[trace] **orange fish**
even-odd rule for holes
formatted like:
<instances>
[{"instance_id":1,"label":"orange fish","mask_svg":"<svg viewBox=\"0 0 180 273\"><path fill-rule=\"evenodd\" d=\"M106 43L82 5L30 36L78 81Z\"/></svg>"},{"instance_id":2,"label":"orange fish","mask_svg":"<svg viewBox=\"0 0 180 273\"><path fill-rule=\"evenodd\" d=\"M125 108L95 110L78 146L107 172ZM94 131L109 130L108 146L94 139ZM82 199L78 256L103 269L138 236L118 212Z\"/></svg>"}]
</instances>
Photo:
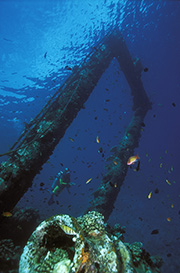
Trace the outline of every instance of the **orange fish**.
<instances>
[{"instance_id":1,"label":"orange fish","mask_svg":"<svg viewBox=\"0 0 180 273\"><path fill-rule=\"evenodd\" d=\"M136 156L132 156L128 159L127 164L128 165L132 165L136 162L139 161L137 160L141 158L138 156L138 153Z\"/></svg>"},{"instance_id":2,"label":"orange fish","mask_svg":"<svg viewBox=\"0 0 180 273\"><path fill-rule=\"evenodd\" d=\"M118 164L114 159L113 163L116 165Z\"/></svg>"},{"instance_id":3,"label":"orange fish","mask_svg":"<svg viewBox=\"0 0 180 273\"><path fill-rule=\"evenodd\" d=\"M12 213L10 212L4 212L3 211L2 216L7 217L11 217L12 215Z\"/></svg>"},{"instance_id":4,"label":"orange fish","mask_svg":"<svg viewBox=\"0 0 180 273\"><path fill-rule=\"evenodd\" d=\"M170 216L169 218L168 216L167 221L170 222L171 220Z\"/></svg>"},{"instance_id":5,"label":"orange fish","mask_svg":"<svg viewBox=\"0 0 180 273\"><path fill-rule=\"evenodd\" d=\"M99 143L100 143L99 136L96 137L96 142Z\"/></svg>"}]
</instances>

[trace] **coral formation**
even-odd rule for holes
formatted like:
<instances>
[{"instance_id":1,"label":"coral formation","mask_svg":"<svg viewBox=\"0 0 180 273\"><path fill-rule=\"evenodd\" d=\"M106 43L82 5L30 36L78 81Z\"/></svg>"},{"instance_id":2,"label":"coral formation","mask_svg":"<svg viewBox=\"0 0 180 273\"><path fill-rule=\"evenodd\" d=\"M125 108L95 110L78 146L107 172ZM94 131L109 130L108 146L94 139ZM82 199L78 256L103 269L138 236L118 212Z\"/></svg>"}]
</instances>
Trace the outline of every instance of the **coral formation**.
<instances>
[{"instance_id":1,"label":"coral formation","mask_svg":"<svg viewBox=\"0 0 180 273\"><path fill-rule=\"evenodd\" d=\"M89 211L88 213L83 216L77 218L77 221L79 225L80 225L83 230L84 233L87 234L87 235L93 233L91 232L97 233L97 234L105 231L104 216L103 218L102 214L96 211Z\"/></svg>"},{"instance_id":2,"label":"coral formation","mask_svg":"<svg viewBox=\"0 0 180 273\"><path fill-rule=\"evenodd\" d=\"M35 228L40 223L38 211L31 208L25 208L21 209L17 207L12 212L11 217L6 217L0 216L0 273L17 273L18 271L20 255L22 254L23 248L27 241L29 237L32 233Z\"/></svg>"},{"instance_id":3,"label":"coral formation","mask_svg":"<svg viewBox=\"0 0 180 273\"><path fill-rule=\"evenodd\" d=\"M119 238L122 236L116 236L113 234L121 234L122 229L118 226L115 227L114 232L109 233L104 222L102 214L92 211L76 219L68 215L58 215L54 216L49 219L44 221L38 226L29 239L20 258L19 273L37 272L68 273L117 273L152 272L150 273L160 272L157 264L143 248L141 243L135 243L132 245L123 243ZM112 231L112 227L108 229Z\"/></svg>"},{"instance_id":4,"label":"coral formation","mask_svg":"<svg viewBox=\"0 0 180 273\"><path fill-rule=\"evenodd\" d=\"M5 239L0 241L0 267L3 272L17 272L13 270L16 268L17 268L21 249L20 248L19 246L15 246L12 240L10 239Z\"/></svg>"},{"instance_id":5,"label":"coral formation","mask_svg":"<svg viewBox=\"0 0 180 273\"><path fill-rule=\"evenodd\" d=\"M27 240L32 233L32 232L39 223L39 216L38 211L31 208L27 208L19 209L21 208L17 208L12 211L12 217L7 218L1 216L0 219L1 223L0 230L0 240L5 239L12 239L12 240L16 246L17 245L24 246L24 245L27 241Z\"/></svg>"}]
</instances>

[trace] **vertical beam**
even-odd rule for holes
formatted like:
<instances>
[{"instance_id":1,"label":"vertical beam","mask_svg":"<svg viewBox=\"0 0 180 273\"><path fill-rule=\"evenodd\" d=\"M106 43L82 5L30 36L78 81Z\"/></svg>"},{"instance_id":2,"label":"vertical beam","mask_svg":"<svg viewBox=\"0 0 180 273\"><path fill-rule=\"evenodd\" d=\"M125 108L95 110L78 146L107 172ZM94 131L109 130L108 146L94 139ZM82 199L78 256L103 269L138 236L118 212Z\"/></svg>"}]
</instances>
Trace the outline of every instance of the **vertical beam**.
<instances>
[{"instance_id":1,"label":"vertical beam","mask_svg":"<svg viewBox=\"0 0 180 273\"><path fill-rule=\"evenodd\" d=\"M99 187L94 193L94 197L88 210L96 210L100 212L104 215L106 220L108 219L114 207L115 202L122 185L127 173L128 168L127 163L128 158L134 154L134 149L138 147L139 140L141 135L141 130L143 121L147 111L151 109L151 103L149 100L142 83L141 78L142 66L139 60L135 63L132 59L124 40L119 32L116 29L110 36L108 40L112 53L117 59L124 74L131 89L131 94L133 97L133 104L132 109L134 110L134 114L131 121L126 130L124 135L121 140L118 146L111 148L112 156L106 160L111 162L106 166L107 172L103 177L101 183ZM114 164L114 161L117 162L117 165Z\"/></svg>"}]
</instances>

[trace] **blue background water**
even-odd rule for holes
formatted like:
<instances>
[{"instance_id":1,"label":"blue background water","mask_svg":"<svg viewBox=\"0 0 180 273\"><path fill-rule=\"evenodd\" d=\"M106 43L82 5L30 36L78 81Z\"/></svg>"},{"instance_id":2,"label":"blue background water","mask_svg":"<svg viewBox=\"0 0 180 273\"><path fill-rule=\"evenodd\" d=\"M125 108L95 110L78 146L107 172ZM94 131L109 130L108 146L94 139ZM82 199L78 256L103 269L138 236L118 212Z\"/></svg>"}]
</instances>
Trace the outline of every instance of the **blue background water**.
<instances>
[{"instance_id":1,"label":"blue background water","mask_svg":"<svg viewBox=\"0 0 180 273\"><path fill-rule=\"evenodd\" d=\"M153 106L145 118L145 126L137 151L141 159L141 168L138 173L130 169L115 204L115 208L109 220L110 224L119 223L126 226L126 234L125 238L127 242L143 241L145 248L153 255L160 254L164 259L163 272L179 272L180 268L179 258L180 228L180 187L179 183L180 175L179 171L180 133L179 119L180 115L180 19L180 1L89 1L85 0L49 1L0 1L0 81L1 141L0 153L6 152L14 143L24 128L24 122L29 122L41 109L58 88L72 72L64 69L66 65L71 67L80 64L93 47L113 26L118 25L122 32L132 56L140 58L144 66L149 68L148 73L142 73L142 81ZM96 190L105 171L105 159L109 154L110 147L118 144L132 116L130 90L116 60L112 60L111 64L100 80L85 105L85 109L81 110L61 141L57 146L48 162L44 165L40 174L35 177L32 188L25 195L19 203L19 207L30 206L40 209L42 220L56 213L68 213L73 216L77 216L83 213L88 206L91 198L91 193ZM43 182L47 188L51 188L52 180L58 171L63 169L60 163L71 169L72 182L77 183L71 189L70 195L66 190L55 200L60 202L49 207L47 203L48 193L40 191L40 183ZM158 229L160 234L150 235L153 229ZM104 159L98 150L102 146L105 155ZM94 179L88 184L84 183L91 177ZM95 143L97 134L101 143ZM151 200L146 197L152 191ZM166 184L166 178L170 181L171 185ZM166 221L168 217L172 218L170 222ZM159 193L153 192L158 187ZM7 160L3 156L0 161ZM73 142L68 138L74 138Z\"/></svg>"}]
</instances>

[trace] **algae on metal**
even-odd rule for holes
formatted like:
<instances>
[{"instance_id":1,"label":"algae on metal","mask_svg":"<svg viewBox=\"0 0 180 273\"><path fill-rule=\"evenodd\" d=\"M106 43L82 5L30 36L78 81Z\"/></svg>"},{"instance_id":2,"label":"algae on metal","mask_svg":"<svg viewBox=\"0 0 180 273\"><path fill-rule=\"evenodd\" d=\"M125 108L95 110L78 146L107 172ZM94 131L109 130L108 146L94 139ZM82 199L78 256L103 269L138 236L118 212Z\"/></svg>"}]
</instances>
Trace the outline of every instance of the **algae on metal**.
<instances>
[{"instance_id":1,"label":"algae on metal","mask_svg":"<svg viewBox=\"0 0 180 273\"><path fill-rule=\"evenodd\" d=\"M159 268L160 264L159 260L152 257L143 249L141 243L136 243L132 245L125 243L113 234L109 233L107 226L104 222L104 217L99 212L92 211L76 219L68 215L58 215L54 216L49 219L44 221L38 226L29 239L20 258L19 273L45 272L62 273L126 273L149 272L156 273L160 272Z\"/></svg>"}]
</instances>

